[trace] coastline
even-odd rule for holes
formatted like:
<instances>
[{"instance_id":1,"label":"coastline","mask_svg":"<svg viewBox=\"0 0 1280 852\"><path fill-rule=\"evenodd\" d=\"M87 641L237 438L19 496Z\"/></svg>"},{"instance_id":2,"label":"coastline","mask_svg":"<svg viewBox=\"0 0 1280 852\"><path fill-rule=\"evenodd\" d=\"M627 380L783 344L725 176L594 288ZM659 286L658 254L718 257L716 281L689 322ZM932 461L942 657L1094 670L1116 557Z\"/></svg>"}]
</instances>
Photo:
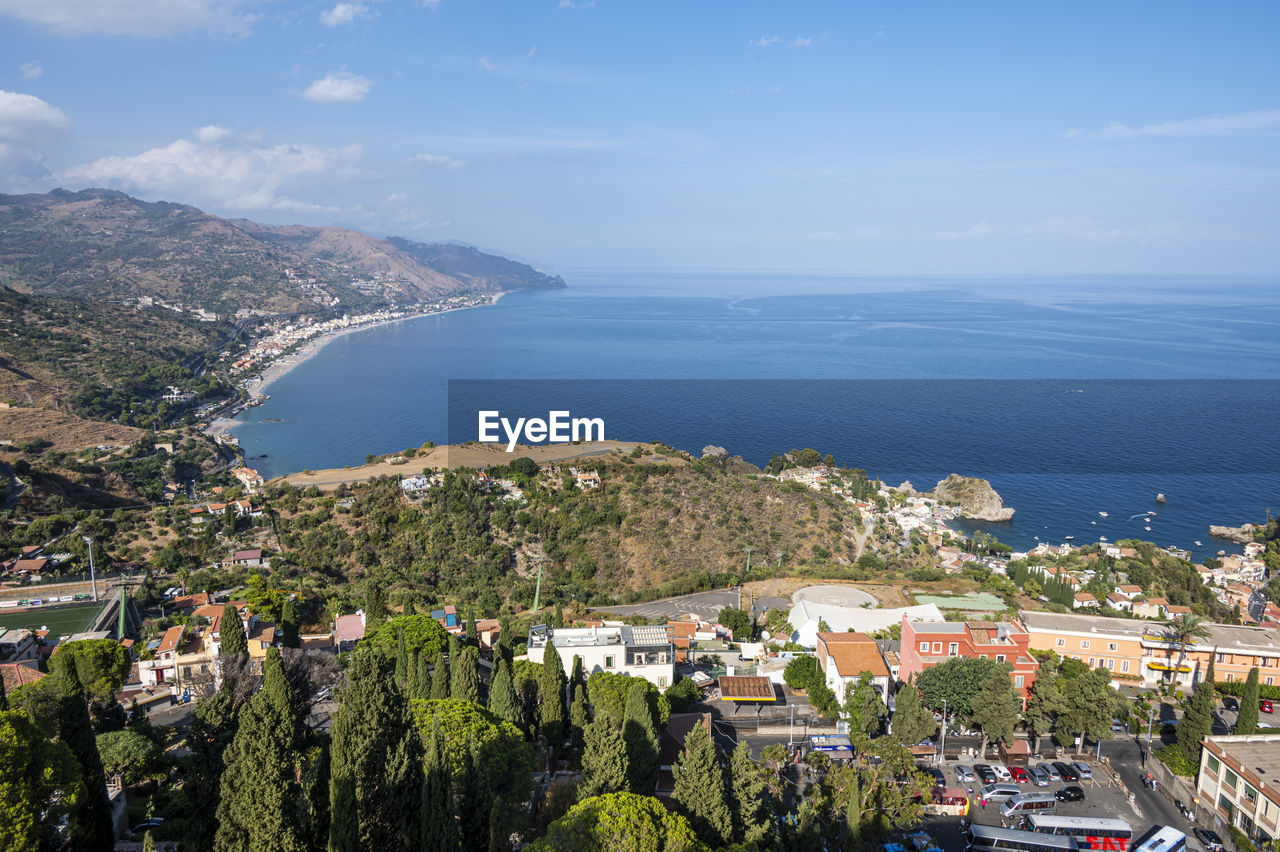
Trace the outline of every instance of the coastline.
<instances>
[{"instance_id":1,"label":"coastline","mask_svg":"<svg viewBox=\"0 0 1280 852\"><path fill-rule=\"evenodd\" d=\"M414 313L401 317L373 322L325 333L307 341L297 351L272 361L259 375L249 379L246 388L252 400L260 400L269 386L315 355L329 343L349 334L377 327L429 316L441 316L448 313L496 305L506 291L490 295L490 301L483 304ZM224 430L243 424L233 420Z\"/></svg>"}]
</instances>

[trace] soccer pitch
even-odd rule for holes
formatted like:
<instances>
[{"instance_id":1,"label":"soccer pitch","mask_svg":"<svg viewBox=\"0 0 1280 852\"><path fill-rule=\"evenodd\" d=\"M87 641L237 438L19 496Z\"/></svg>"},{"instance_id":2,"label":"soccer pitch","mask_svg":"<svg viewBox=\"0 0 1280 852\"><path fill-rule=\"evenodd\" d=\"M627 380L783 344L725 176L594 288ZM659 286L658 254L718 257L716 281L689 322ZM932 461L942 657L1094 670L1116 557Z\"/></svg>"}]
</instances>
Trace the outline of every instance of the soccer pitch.
<instances>
[{"instance_id":1,"label":"soccer pitch","mask_svg":"<svg viewBox=\"0 0 1280 852\"><path fill-rule=\"evenodd\" d=\"M0 611L0 628L11 629L25 628L32 630L48 628L52 637L58 637L84 631L91 625L102 604L89 602L54 608L23 609L7 611Z\"/></svg>"}]
</instances>

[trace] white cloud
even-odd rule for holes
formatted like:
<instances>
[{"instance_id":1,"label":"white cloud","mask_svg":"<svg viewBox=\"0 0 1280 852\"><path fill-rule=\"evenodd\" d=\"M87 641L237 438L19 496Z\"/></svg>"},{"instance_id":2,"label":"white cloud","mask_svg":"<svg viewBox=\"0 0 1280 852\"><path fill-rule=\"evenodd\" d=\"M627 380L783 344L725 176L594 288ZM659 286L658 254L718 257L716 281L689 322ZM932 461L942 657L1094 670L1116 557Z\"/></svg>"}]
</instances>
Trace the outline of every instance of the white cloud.
<instances>
[{"instance_id":1,"label":"white cloud","mask_svg":"<svg viewBox=\"0 0 1280 852\"><path fill-rule=\"evenodd\" d=\"M480 67L487 71L494 72L501 70L501 67L488 59L488 57L481 57L479 61Z\"/></svg>"},{"instance_id":2,"label":"white cloud","mask_svg":"<svg viewBox=\"0 0 1280 852\"><path fill-rule=\"evenodd\" d=\"M0 0L0 14L29 22L63 36L75 36L91 33L117 35L168 36L189 32L202 31L219 34L245 35L260 16L243 11L244 0Z\"/></svg>"},{"instance_id":3,"label":"white cloud","mask_svg":"<svg viewBox=\"0 0 1280 852\"><path fill-rule=\"evenodd\" d=\"M22 79L32 79L40 77L43 73L43 68L41 64L38 60L31 60L19 66L19 72Z\"/></svg>"},{"instance_id":4,"label":"white cloud","mask_svg":"<svg viewBox=\"0 0 1280 852\"><path fill-rule=\"evenodd\" d=\"M596 5L595 0L578 0L578 3L573 0L560 0L556 8L558 9L579 10L592 8Z\"/></svg>"},{"instance_id":5,"label":"white cloud","mask_svg":"<svg viewBox=\"0 0 1280 852\"><path fill-rule=\"evenodd\" d=\"M802 37L798 36L789 43L791 47L809 47L813 43L813 39L809 37Z\"/></svg>"},{"instance_id":6,"label":"white cloud","mask_svg":"<svg viewBox=\"0 0 1280 852\"><path fill-rule=\"evenodd\" d=\"M0 176L6 176L14 186L21 180L40 176L47 173L43 163L43 148L68 127L69 123L62 111L39 98L31 95L0 90Z\"/></svg>"},{"instance_id":7,"label":"white cloud","mask_svg":"<svg viewBox=\"0 0 1280 852\"><path fill-rule=\"evenodd\" d=\"M763 48L769 47L779 42L780 38L777 36L771 36L767 37L761 37L748 42L749 46L755 46Z\"/></svg>"},{"instance_id":8,"label":"white cloud","mask_svg":"<svg viewBox=\"0 0 1280 852\"><path fill-rule=\"evenodd\" d=\"M211 144L222 142L232 138L232 132L226 128L216 125L207 125L196 130L195 134L197 141L204 143Z\"/></svg>"},{"instance_id":9,"label":"white cloud","mask_svg":"<svg viewBox=\"0 0 1280 852\"><path fill-rule=\"evenodd\" d=\"M421 162L431 165L441 166L453 170L457 170L461 168L465 165L464 161L445 155L439 155L428 153L420 153L410 158L410 162Z\"/></svg>"},{"instance_id":10,"label":"white cloud","mask_svg":"<svg viewBox=\"0 0 1280 852\"><path fill-rule=\"evenodd\" d=\"M368 78L350 73L344 69L327 75L315 81L302 93L302 97L308 100L324 103L346 103L362 101L373 86L373 81Z\"/></svg>"},{"instance_id":11,"label":"white cloud","mask_svg":"<svg viewBox=\"0 0 1280 852\"><path fill-rule=\"evenodd\" d=\"M370 8L362 3L355 3L339 2L333 8L320 13L320 22L328 27L336 27L354 22L357 18L366 17L372 17Z\"/></svg>"},{"instance_id":12,"label":"white cloud","mask_svg":"<svg viewBox=\"0 0 1280 852\"><path fill-rule=\"evenodd\" d=\"M1268 135L1280 134L1280 109L1262 109L1237 114L1208 116L1135 127L1116 123L1097 131L1085 131L1074 129L1068 132L1070 138L1102 139L1112 139L1142 137L1170 137Z\"/></svg>"},{"instance_id":13,"label":"white cloud","mask_svg":"<svg viewBox=\"0 0 1280 852\"><path fill-rule=\"evenodd\" d=\"M113 186L149 197L165 198L225 210L282 210L298 212L335 212L338 208L302 201L295 195L317 180L352 176L364 153L359 145L336 149L299 144L253 145L230 133L204 133L212 128L201 128L195 140L183 139L131 156L107 157L68 169L57 177L70 184L86 186Z\"/></svg>"}]
</instances>

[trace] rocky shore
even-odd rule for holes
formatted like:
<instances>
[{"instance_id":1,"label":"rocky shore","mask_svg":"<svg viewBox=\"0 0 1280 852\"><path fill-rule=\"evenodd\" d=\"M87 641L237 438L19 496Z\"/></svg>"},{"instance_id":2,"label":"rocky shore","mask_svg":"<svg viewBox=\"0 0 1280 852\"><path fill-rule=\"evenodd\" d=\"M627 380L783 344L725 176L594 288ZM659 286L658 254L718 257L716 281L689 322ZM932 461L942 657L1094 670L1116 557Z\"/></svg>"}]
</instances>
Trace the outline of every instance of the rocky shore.
<instances>
[{"instance_id":1,"label":"rocky shore","mask_svg":"<svg viewBox=\"0 0 1280 852\"><path fill-rule=\"evenodd\" d=\"M1255 540L1255 533L1262 528L1251 523L1247 523L1238 527L1234 527L1214 525L1209 527L1209 534L1214 537L1225 539L1242 544L1247 544Z\"/></svg>"},{"instance_id":2,"label":"rocky shore","mask_svg":"<svg viewBox=\"0 0 1280 852\"><path fill-rule=\"evenodd\" d=\"M938 482L931 496L941 502L958 504L961 517L977 520L998 522L1011 520L1016 510L1004 506L1003 501L987 480L951 474L945 479Z\"/></svg>"}]
</instances>

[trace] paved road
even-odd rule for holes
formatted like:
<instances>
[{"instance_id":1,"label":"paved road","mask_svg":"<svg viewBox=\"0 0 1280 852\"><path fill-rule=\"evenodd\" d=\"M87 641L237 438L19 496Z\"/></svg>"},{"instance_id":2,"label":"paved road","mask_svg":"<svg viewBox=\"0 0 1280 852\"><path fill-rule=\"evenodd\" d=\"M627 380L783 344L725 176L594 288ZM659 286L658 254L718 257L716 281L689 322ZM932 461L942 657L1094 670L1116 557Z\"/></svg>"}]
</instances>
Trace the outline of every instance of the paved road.
<instances>
[{"instance_id":1,"label":"paved road","mask_svg":"<svg viewBox=\"0 0 1280 852\"><path fill-rule=\"evenodd\" d=\"M593 608L597 611L623 616L637 614L649 618L667 617L673 618L692 613L703 619L715 620L721 609L739 606L739 589L723 590L695 593L641 604ZM789 610L790 602L784 597L757 597L755 601L757 613L763 605L773 609L780 607Z\"/></svg>"}]
</instances>

